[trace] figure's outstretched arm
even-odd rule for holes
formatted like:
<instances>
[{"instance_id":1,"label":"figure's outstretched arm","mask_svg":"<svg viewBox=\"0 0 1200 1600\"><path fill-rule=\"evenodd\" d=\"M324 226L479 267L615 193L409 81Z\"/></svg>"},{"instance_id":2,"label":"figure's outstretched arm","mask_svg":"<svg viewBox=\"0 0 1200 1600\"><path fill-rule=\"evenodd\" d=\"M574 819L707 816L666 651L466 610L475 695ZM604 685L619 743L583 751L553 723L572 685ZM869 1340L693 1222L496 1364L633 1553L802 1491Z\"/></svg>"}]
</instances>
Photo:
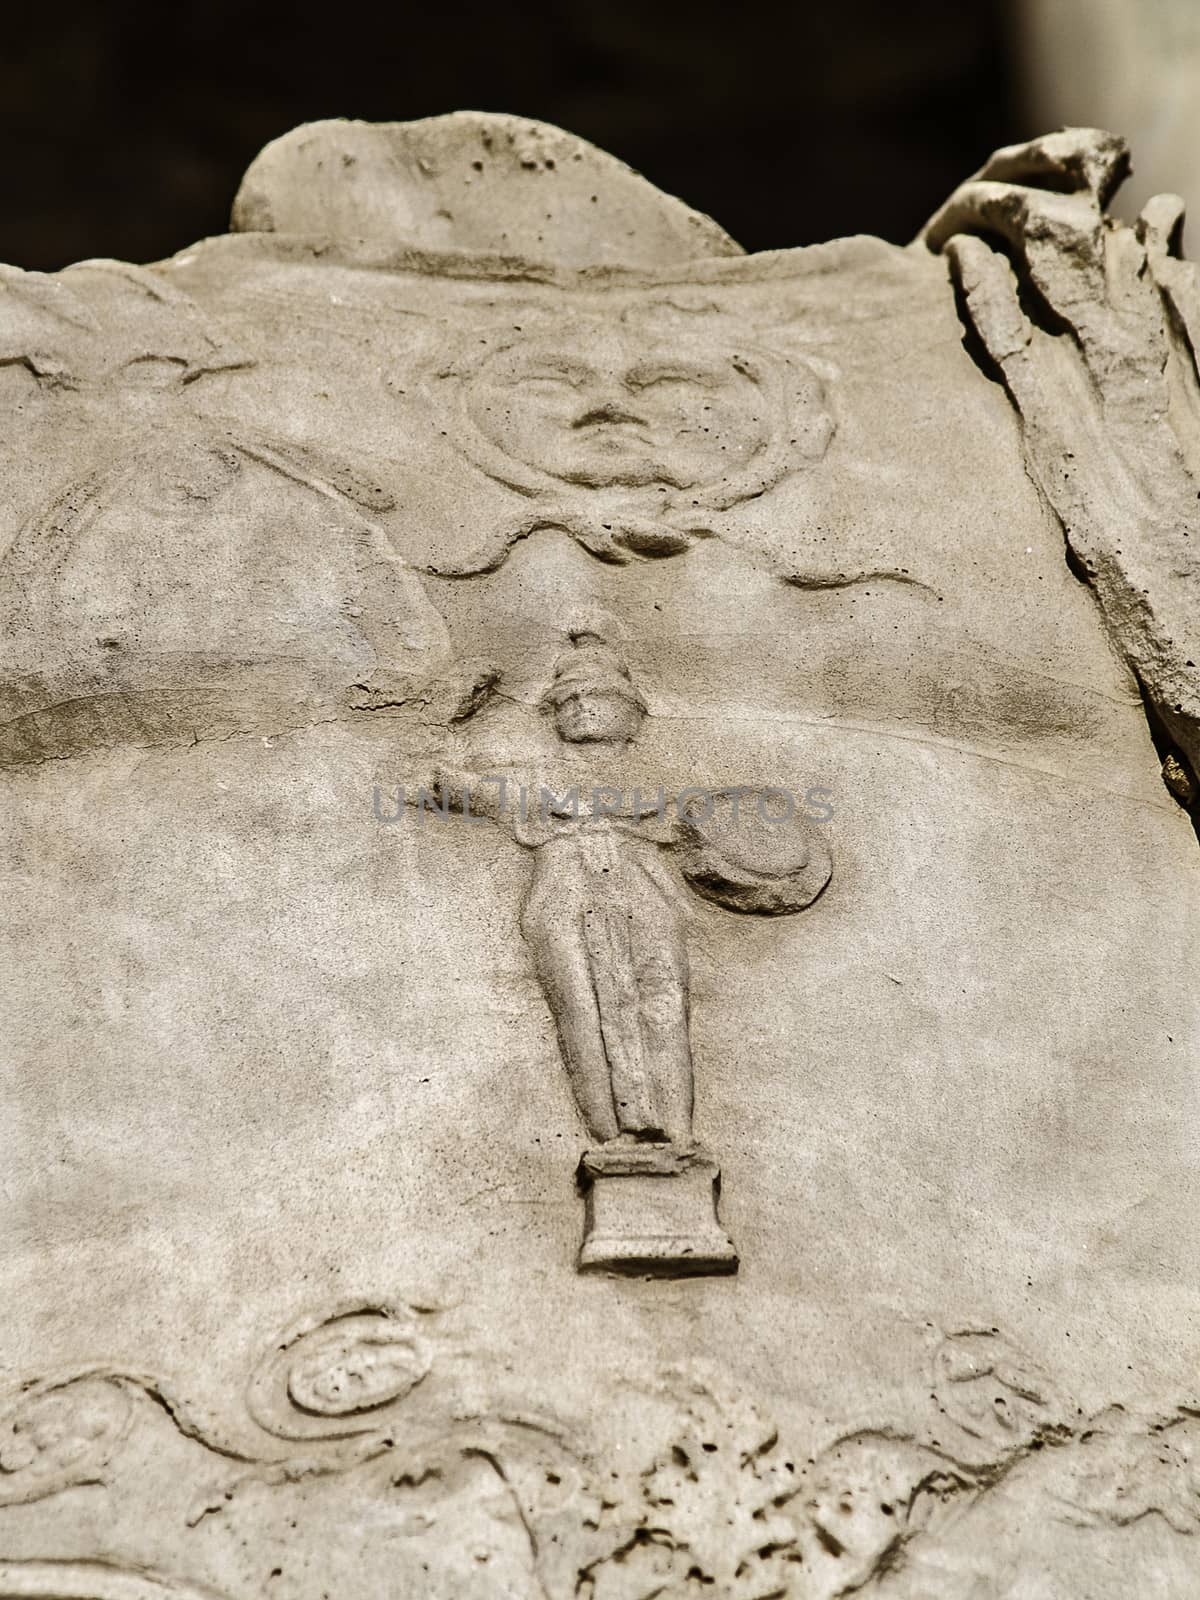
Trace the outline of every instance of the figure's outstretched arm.
<instances>
[{"instance_id":1,"label":"figure's outstretched arm","mask_svg":"<svg viewBox=\"0 0 1200 1600\"><path fill-rule=\"evenodd\" d=\"M435 767L432 777L432 792L436 801L450 811L476 818L483 818L503 824L514 814L517 777L511 769L477 771L466 765L449 762Z\"/></svg>"}]
</instances>

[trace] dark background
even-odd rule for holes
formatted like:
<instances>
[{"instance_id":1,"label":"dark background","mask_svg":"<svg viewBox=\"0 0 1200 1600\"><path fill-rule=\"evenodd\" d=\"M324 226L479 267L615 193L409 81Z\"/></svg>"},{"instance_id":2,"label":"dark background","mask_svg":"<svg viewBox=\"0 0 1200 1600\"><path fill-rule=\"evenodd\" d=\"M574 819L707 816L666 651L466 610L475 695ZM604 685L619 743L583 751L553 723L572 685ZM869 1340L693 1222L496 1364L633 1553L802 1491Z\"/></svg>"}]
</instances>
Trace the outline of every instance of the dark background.
<instances>
[{"instance_id":1,"label":"dark background","mask_svg":"<svg viewBox=\"0 0 1200 1600\"><path fill-rule=\"evenodd\" d=\"M706 0L546 0L536 7L429 0L377 13L333 0L172 6L171 0L28 0L6 13L0 65L0 260L48 270L89 255L153 261L224 227L241 174L262 145L300 122L330 116L402 121L461 108L509 111L557 123L605 148L719 222L749 249L789 246L863 230L905 242L945 195L996 146L1041 130L1024 126L1014 89L1004 0L852 0L772 5Z\"/></svg>"}]
</instances>

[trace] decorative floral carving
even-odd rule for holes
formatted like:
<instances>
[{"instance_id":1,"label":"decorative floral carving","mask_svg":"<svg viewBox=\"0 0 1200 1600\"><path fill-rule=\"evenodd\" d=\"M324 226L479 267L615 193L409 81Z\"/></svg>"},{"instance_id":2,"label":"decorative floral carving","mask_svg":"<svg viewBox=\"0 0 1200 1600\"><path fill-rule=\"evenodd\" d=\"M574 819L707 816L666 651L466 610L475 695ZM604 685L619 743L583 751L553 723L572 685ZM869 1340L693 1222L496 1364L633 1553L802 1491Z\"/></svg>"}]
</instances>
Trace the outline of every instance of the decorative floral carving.
<instances>
[{"instance_id":1,"label":"decorative floral carving","mask_svg":"<svg viewBox=\"0 0 1200 1600\"><path fill-rule=\"evenodd\" d=\"M947 1415L969 1436L999 1455L1021 1446L1059 1424L1062 1406L1046 1373L994 1329L966 1329L947 1335L934 1356L934 1382L936 1395Z\"/></svg>"},{"instance_id":2,"label":"decorative floral carving","mask_svg":"<svg viewBox=\"0 0 1200 1600\"><path fill-rule=\"evenodd\" d=\"M1079 1438L1076 1448L1066 1455L1055 1491L1064 1519L1088 1527L1129 1525L1151 1514L1158 1514L1178 1534L1193 1535L1200 1531L1200 1417L1186 1413L1149 1423L1117 1407L1090 1422Z\"/></svg>"},{"instance_id":3,"label":"decorative floral carving","mask_svg":"<svg viewBox=\"0 0 1200 1600\"><path fill-rule=\"evenodd\" d=\"M403 1397L423 1376L428 1362L421 1361L413 1340L338 1331L315 1343L316 1348L294 1362L288 1374L288 1395L299 1409L327 1416L339 1416L369 1410Z\"/></svg>"},{"instance_id":4,"label":"decorative floral carving","mask_svg":"<svg viewBox=\"0 0 1200 1600\"><path fill-rule=\"evenodd\" d=\"M253 1419L279 1438L304 1438L354 1434L378 1427L378 1419L363 1417L410 1394L429 1370L429 1347L416 1329L416 1319L407 1307L351 1304L322 1317L305 1317L290 1327L251 1381L248 1402Z\"/></svg>"},{"instance_id":5,"label":"decorative floral carving","mask_svg":"<svg viewBox=\"0 0 1200 1600\"><path fill-rule=\"evenodd\" d=\"M321 1548L312 1594L344 1579L369 1586L385 1571L406 1582L440 1562L453 1594L568 1600L814 1600L892 1592L960 1600L995 1567L980 1541L1016 1574L1042 1558L1026 1537L1031 1512L1104 1536L1155 1519L1180 1536L1200 1533L1200 1414L1185 1410L1154 1419L1112 1408L1088 1419L1061 1396L1050 1378L995 1329L965 1328L945 1336L933 1351L935 1419L909 1432L882 1422L837 1436L807 1457L788 1446L757 1404L686 1367L667 1374L653 1390L653 1428L630 1458L595 1464L565 1431L542 1416L473 1409L434 1359L439 1317L398 1302L359 1299L301 1318L280 1336L249 1380L249 1415L274 1438L256 1447L233 1442L156 1380L99 1366L27 1384L0 1421L0 1504L36 1516L38 1502L69 1488L104 1485L109 1509L144 1525L147 1465L159 1458L207 1463L196 1478L184 1471L173 1499L153 1486L153 1523L176 1516L169 1549L188 1574L189 1531L204 1525L203 1550L262 1548L263 1576L291 1549L300 1516ZM149 1600L175 1592L194 1600L205 1587L168 1585L140 1566L126 1572L123 1546L90 1562L0 1561L0 1600ZM363 1542L321 1544L320 1530L353 1525ZM456 1587L465 1562L482 1562L467 1591Z\"/></svg>"},{"instance_id":6,"label":"decorative floral carving","mask_svg":"<svg viewBox=\"0 0 1200 1600\"><path fill-rule=\"evenodd\" d=\"M130 1400L123 1381L101 1374L84 1374L70 1380L33 1383L0 1422L0 1505L37 1499L73 1485L94 1480L125 1436L130 1422Z\"/></svg>"},{"instance_id":7,"label":"decorative floral carving","mask_svg":"<svg viewBox=\"0 0 1200 1600\"><path fill-rule=\"evenodd\" d=\"M428 1345L417 1330L416 1313L403 1306L353 1303L326 1315L301 1319L284 1333L277 1346L251 1379L247 1406L256 1421L270 1433L288 1439L353 1435L379 1427L378 1416L370 1415L404 1398L428 1374L431 1358Z\"/></svg>"}]
</instances>

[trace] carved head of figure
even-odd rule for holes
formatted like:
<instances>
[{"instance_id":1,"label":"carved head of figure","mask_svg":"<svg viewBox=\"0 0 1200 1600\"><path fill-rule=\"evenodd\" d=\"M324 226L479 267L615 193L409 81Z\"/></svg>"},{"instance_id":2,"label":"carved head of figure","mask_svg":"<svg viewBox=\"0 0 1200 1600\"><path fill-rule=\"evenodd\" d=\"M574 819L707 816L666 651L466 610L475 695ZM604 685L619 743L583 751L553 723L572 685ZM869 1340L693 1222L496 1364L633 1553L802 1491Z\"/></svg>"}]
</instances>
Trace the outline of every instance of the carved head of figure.
<instances>
[{"instance_id":1,"label":"carved head of figure","mask_svg":"<svg viewBox=\"0 0 1200 1600\"><path fill-rule=\"evenodd\" d=\"M571 634L573 649L558 661L551 684L542 703L552 710L556 732L565 743L627 743L636 737L646 713L646 702L633 682L623 658L596 633L580 631Z\"/></svg>"},{"instance_id":2,"label":"carved head of figure","mask_svg":"<svg viewBox=\"0 0 1200 1600\"><path fill-rule=\"evenodd\" d=\"M697 516L759 494L804 462L820 458L834 429L821 381L811 366L762 349L737 329L660 305L640 305L603 316L550 317L537 311L501 330L477 336L435 373L434 389L458 445L493 477L530 496L567 502L585 513L592 500L634 506L641 517Z\"/></svg>"}]
</instances>

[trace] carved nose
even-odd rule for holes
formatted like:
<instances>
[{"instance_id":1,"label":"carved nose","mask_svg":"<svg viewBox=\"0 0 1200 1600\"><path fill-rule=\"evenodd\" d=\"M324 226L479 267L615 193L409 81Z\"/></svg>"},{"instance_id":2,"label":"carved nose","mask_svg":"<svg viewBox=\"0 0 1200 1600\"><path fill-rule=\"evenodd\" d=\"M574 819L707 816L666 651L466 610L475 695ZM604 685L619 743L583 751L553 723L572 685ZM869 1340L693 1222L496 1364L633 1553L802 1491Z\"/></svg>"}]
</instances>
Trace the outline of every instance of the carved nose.
<instances>
[{"instance_id":1,"label":"carved nose","mask_svg":"<svg viewBox=\"0 0 1200 1600\"><path fill-rule=\"evenodd\" d=\"M596 425L605 425L630 423L635 424L643 424L642 418L617 401L611 399L591 407L574 421L572 425L576 429Z\"/></svg>"}]
</instances>

